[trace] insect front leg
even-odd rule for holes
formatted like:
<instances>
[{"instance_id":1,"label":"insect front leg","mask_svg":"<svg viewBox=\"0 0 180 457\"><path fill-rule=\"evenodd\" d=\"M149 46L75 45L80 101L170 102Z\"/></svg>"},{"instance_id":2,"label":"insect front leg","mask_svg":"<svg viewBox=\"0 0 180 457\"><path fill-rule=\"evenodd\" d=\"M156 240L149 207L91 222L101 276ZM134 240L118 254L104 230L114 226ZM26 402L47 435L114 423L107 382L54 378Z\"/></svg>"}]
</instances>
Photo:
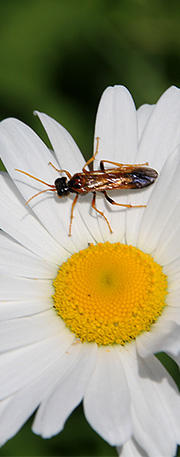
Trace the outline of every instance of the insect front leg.
<instances>
[{"instance_id":1,"label":"insect front leg","mask_svg":"<svg viewBox=\"0 0 180 457\"><path fill-rule=\"evenodd\" d=\"M73 201L71 209L70 222L69 228L69 232L68 236L71 236L71 232L72 224L73 216L74 208L77 202L78 198L78 194L77 193Z\"/></svg>"},{"instance_id":2,"label":"insect front leg","mask_svg":"<svg viewBox=\"0 0 180 457\"><path fill-rule=\"evenodd\" d=\"M97 193L93 192L93 197L91 205L94 210L95 208L95 211L99 213L105 220L109 228L111 234L112 233L113 233L111 226L108 220L102 211L98 210L95 205L96 198L96 194Z\"/></svg>"},{"instance_id":3,"label":"insect front leg","mask_svg":"<svg viewBox=\"0 0 180 457\"><path fill-rule=\"evenodd\" d=\"M110 204L120 206L129 208L133 208L146 207L146 205L139 205L123 204L115 202L112 198L111 198L107 195L106 191L103 191L103 193L106 199Z\"/></svg>"}]
</instances>

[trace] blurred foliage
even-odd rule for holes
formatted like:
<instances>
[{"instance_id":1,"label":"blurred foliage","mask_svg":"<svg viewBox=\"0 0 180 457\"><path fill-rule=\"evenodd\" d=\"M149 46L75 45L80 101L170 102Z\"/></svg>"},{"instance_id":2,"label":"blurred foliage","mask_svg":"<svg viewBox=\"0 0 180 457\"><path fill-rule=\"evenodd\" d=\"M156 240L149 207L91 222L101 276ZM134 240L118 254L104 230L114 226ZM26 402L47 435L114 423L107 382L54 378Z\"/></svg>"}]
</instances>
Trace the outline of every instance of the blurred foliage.
<instances>
[{"instance_id":1,"label":"blurred foliage","mask_svg":"<svg viewBox=\"0 0 180 457\"><path fill-rule=\"evenodd\" d=\"M30 428L32 424L32 419L27 422L19 433L8 443L1 449L0 456L7 457L12 457L28 456L26 457L37 456L49 457L56 456L74 456L83 457L88 456L117 457L117 453L115 448L111 447L92 430L85 420L81 406L79 406L73 413L67 421L65 428L60 434L50 439L46 440L32 433Z\"/></svg>"},{"instance_id":2,"label":"blurred foliage","mask_svg":"<svg viewBox=\"0 0 180 457\"><path fill-rule=\"evenodd\" d=\"M137 106L146 103L155 103L161 94L172 84L180 86L180 5L179 0L89 0L0 0L0 118L15 116L31 126L42 138L47 140L42 128L32 114L34 109L45 112L55 118L67 128L78 143L86 158L91 155L95 115L99 99L107 85L124 84L131 91ZM14 439L5 445L0 453L1 456L47 456L58 455L71 456L116 455L115 449L110 447L94 433L86 422L80 406L68 420L64 432L50 440L43 440L30 432L30 420ZM177 381L179 374L174 363L161 356L160 357Z\"/></svg>"},{"instance_id":3,"label":"blurred foliage","mask_svg":"<svg viewBox=\"0 0 180 457\"><path fill-rule=\"evenodd\" d=\"M180 3L175 0L112 0L30 0L0 0L0 60L1 64L0 79L0 113L1 119L8 116L14 116L21 119L43 135L37 119L32 114L34 109L46 112L64 125L73 135L86 156L91 154L94 122L97 105L102 92L107 85L124 84L130 90L138 106L145 102L153 104L170 84L180 85Z\"/></svg>"}]
</instances>

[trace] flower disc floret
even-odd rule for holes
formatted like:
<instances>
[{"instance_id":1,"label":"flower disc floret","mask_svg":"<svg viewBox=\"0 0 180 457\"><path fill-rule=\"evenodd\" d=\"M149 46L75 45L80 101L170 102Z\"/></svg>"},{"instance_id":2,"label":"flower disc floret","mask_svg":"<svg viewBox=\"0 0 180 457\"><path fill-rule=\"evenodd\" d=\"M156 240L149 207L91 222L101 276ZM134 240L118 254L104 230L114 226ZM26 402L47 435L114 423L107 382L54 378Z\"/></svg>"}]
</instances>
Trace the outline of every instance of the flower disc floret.
<instances>
[{"instance_id":1,"label":"flower disc floret","mask_svg":"<svg viewBox=\"0 0 180 457\"><path fill-rule=\"evenodd\" d=\"M155 262L151 255L146 254L135 247L119 243L112 244L107 242L93 245L71 256L60 268L54 283L55 292L53 297L56 309L71 331L82 341L95 342L99 345L119 344L123 345L133 340L144 331L149 331L152 324L156 322L166 304L165 300L167 292L167 278L160 265Z\"/></svg>"}]
</instances>

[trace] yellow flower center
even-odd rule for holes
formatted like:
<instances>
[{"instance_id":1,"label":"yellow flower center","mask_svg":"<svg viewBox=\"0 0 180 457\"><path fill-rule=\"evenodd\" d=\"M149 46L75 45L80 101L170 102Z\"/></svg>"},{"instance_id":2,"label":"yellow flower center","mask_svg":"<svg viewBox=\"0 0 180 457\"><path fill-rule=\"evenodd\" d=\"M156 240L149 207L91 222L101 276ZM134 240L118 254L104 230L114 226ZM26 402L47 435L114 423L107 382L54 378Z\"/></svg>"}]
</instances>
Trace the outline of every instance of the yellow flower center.
<instances>
[{"instance_id":1,"label":"yellow flower center","mask_svg":"<svg viewBox=\"0 0 180 457\"><path fill-rule=\"evenodd\" d=\"M53 298L58 313L75 335L82 341L95 342L99 345L119 344L123 345L133 340L144 331L149 331L151 326L157 319L166 304L165 299L167 292L167 278L163 272L161 266L155 262L151 256L134 247L119 243L112 244L107 242L93 245L71 256L60 268L54 283L55 292Z\"/></svg>"}]
</instances>

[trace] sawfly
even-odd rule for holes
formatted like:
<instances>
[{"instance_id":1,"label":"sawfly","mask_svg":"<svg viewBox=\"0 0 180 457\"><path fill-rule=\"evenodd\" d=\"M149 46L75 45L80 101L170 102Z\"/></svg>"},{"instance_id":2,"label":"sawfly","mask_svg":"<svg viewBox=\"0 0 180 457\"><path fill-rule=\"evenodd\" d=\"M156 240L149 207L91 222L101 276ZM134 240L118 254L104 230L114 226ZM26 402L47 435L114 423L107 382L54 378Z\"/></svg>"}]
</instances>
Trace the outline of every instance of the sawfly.
<instances>
[{"instance_id":1,"label":"sawfly","mask_svg":"<svg viewBox=\"0 0 180 457\"><path fill-rule=\"evenodd\" d=\"M128 208L135 208L144 207L147 205L140 205L134 206L130 204L123 204L115 202L106 192L110 190L133 189L140 189L151 185L156 179L158 175L157 171L148 167L148 162L141 164L123 164L106 160L100 160L100 169L92 171L86 169L87 166L94 161L98 151L100 137L96 137L97 143L95 154L86 162L81 172L72 175L66 170L59 170L50 162L49 164L59 173L65 173L67 177L60 177L55 180L54 184L49 184L24 171L18 169L14 169L48 186L48 189L43 190L32 196L26 203L27 204L35 197L45 192L50 191L56 192L59 198L65 197L72 193L72 194L76 194L72 204L70 217L69 236L71 236L71 232L74 209L78 199L79 195L85 195L92 192L93 196L91 206L95 211L103 217L107 224L111 234L112 232L112 228L106 216L96 206L96 193L99 192L103 194L105 198L110 204ZM113 168L105 168L104 163L113 165Z\"/></svg>"}]
</instances>

